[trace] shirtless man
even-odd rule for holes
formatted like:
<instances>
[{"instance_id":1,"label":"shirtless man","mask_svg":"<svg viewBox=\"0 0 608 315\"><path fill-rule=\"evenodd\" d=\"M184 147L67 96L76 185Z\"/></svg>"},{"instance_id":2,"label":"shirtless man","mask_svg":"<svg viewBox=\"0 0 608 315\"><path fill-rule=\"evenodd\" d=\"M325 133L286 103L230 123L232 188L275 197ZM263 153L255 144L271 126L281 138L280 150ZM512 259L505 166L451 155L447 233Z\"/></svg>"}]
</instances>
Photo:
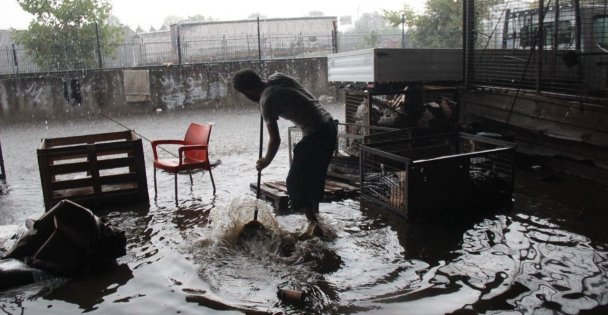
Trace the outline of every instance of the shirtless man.
<instances>
[{"instance_id":1,"label":"shirtless man","mask_svg":"<svg viewBox=\"0 0 608 315\"><path fill-rule=\"evenodd\" d=\"M303 139L295 145L293 158L286 181L288 193L292 207L305 213L308 220L312 223L319 222L316 215L319 211L319 203L323 197L326 176L331 157L335 148L337 131L335 122L331 115L322 107L317 99L295 79L285 74L275 73L263 81L254 70L243 70L236 73L233 78L233 87L251 100L259 104L263 119L267 127L269 137L266 154L256 162L256 168L259 172L271 163L277 152L281 141L279 133L277 121L279 117L290 121L303 131Z\"/></svg>"}]
</instances>

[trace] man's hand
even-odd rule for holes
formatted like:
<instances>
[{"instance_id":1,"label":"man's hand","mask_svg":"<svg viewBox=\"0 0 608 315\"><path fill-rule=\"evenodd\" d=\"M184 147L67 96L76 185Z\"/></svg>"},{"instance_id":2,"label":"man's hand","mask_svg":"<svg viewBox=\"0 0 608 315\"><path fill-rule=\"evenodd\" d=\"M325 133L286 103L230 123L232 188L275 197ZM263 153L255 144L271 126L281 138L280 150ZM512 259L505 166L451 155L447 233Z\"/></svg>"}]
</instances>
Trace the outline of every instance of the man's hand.
<instances>
[{"instance_id":1,"label":"man's hand","mask_svg":"<svg viewBox=\"0 0 608 315\"><path fill-rule=\"evenodd\" d=\"M263 170L265 168L269 165L271 161L268 159L264 157L260 159L256 162L256 170L259 171Z\"/></svg>"}]
</instances>

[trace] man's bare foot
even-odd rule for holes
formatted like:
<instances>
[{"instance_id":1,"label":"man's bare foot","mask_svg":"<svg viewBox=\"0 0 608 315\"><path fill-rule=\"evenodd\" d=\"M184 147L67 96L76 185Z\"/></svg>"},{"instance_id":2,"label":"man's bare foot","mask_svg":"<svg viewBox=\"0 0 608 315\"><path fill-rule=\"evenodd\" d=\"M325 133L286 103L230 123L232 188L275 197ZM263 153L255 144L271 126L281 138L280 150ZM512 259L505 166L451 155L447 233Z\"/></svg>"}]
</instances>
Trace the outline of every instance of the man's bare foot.
<instances>
[{"instance_id":1,"label":"man's bare foot","mask_svg":"<svg viewBox=\"0 0 608 315\"><path fill-rule=\"evenodd\" d=\"M322 237L323 236L323 232L320 226L317 222L310 222L307 227L303 232L298 235L298 239L301 240L305 240L310 239L316 236L318 237Z\"/></svg>"},{"instance_id":2,"label":"man's bare foot","mask_svg":"<svg viewBox=\"0 0 608 315\"><path fill-rule=\"evenodd\" d=\"M313 223L317 223L318 221L317 215L315 214L314 209L304 209L306 217L307 218L309 222Z\"/></svg>"}]
</instances>

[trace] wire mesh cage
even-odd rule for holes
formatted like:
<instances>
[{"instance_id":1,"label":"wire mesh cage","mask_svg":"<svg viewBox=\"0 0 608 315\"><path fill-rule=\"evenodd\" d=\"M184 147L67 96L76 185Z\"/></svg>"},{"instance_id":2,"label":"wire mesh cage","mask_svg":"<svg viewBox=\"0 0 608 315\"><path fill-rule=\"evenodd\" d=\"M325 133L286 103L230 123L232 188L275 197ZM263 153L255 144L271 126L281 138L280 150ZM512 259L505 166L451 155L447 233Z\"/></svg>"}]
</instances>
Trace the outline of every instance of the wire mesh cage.
<instances>
[{"instance_id":1,"label":"wire mesh cage","mask_svg":"<svg viewBox=\"0 0 608 315\"><path fill-rule=\"evenodd\" d=\"M453 130L458 118L458 96L457 91L454 87L446 86L437 86L413 84L399 84L395 86L366 89L352 89L348 88L344 90L345 110L346 123L366 126L394 128L399 129L414 128L418 134L444 133Z\"/></svg>"},{"instance_id":2,"label":"wire mesh cage","mask_svg":"<svg viewBox=\"0 0 608 315\"><path fill-rule=\"evenodd\" d=\"M407 218L416 219L431 217L462 215L481 209L505 204L511 201L513 189L514 170L513 161L515 145L504 141L460 133L451 133L440 135L414 138L407 140L383 141L367 144L361 147L361 195L363 199L389 209Z\"/></svg>"},{"instance_id":3,"label":"wire mesh cage","mask_svg":"<svg viewBox=\"0 0 608 315\"><path fill-rule=\"evenodd\" d=\"M407 129L398 130L400 129L374 126L365 126L356 124L342 123L336 122L338 131L336 149L330 163L328 171L328 176L333 178L342 180L353 183L358 182L360 178L359 173L359 162L360 148L363 144L367 143L387 141L390 139L395 140L401 140L410 139L412 136L411 130ZM302 139L303 135L300 128L294 126L288 128L289 158L291 164L293 151L298 142ZM388 134L381 137L377 136L381 134Z\"/></svg>"}]
</instances>

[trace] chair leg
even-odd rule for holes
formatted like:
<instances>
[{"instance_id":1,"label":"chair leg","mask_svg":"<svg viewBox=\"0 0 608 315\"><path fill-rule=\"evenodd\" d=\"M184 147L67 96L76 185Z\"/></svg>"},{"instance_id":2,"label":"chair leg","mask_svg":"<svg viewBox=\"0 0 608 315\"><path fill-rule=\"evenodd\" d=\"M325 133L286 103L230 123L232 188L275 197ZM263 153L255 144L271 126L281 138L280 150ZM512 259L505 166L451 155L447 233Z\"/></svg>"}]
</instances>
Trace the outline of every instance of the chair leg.
<instances>
[{"instance_id":1,"label":"chair leg","mask_svg":"<svg viewBox=\"0 0 608 315\"><path fill-rule=\"evenodd\" d=\"M216 188L215 186L213 177L211 169L207 170L209 171L209 175L212 183L213 189L213 193L215 196L216 192Z\"/></svg>"},{"instance_id":2,"label":"chair leg","mask_svg":"<svg viewBox=\"0 0 608 315\"><path fill-rule=\"evenodd\" d=\"M174 176L175 193L175 201L177 207L178 205L178 190L177 177L177 173L175 173Z\"/></svg>"},{"instance_id":3,"label":"chair leg","mask_svg":"<svg viewBox=\"0 0 608 315\"><path fill-rule=\"evenodd\" d=\"M156 176L157 170L155 166L154 169L154 181L155 197L155 201L157 198L157 180Z\"/></svg>"}]
</instances>

